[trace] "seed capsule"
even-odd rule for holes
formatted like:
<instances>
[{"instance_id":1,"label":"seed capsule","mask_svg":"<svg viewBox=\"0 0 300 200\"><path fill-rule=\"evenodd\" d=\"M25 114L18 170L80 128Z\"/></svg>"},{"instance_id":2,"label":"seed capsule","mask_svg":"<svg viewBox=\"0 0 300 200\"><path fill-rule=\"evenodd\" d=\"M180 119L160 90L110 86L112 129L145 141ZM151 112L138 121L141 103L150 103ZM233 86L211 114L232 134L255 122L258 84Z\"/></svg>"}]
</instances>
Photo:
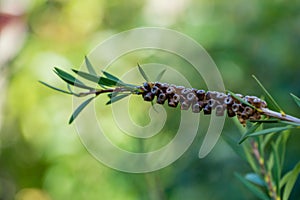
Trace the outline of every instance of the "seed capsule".
<instances>
[{"instance_id":1,"label":"seed capsule","mask_svg":"<svg viewBox=\"0 0 300 200\"><path fill-rule=\"evenodd\" d=\"M211 107L207 105L206 105L203 110L205 116L206 115L211 114Z\"/></svg>"},{"instance_id":2,"label":"seed capsule","mask_svg":"<svg viewBox=\"0 0 300 200\"><path fill-rule=\"evenodd\" d=\"M236 114L232 109L231 107L227 107L227 113L228 117L234 117Z\"/></svg>"},{"instance_id":3,"label":"seed capsule","mask_svg":"<svg viewBox=\"0 0 300 200\"><path fill-rule=\"evenodd\" d=\"M173 87L169 87L166 89L166 93L169 95L176 93L175 92L175 88Z\"/></svg>"},{"instance_id":4,"label":"seed capsule","mask_svg":"<svg viewBox=\"0 0 300 200\"><path fill-rule=\"evenodd\" d=\"M145 82L144 84L143 82L143 86L145 90L145 91L149 91L151 89L149 83Z\"/></svg>"},{"instance_id":5,"label":"seed capsule","mask_svg":"<svg viewBox=\"0 0 300 200\"><path fill-rule=\"evenodd\" d=\"M240 104L234 103L232 106L232 111L234 112L238 112L240 107Z\"/></svg>"},{"instance_id":6,"label":"seed capsule","mask_svg":"<svg viewBox=\"0 0 300 200\"><path fill-rule=\"evenodd\" d=\"M216 112L216 116L223 116L224 114L224 109L222 105L217 105L215 108Z\"/></svg>"},{"instance_id":7,"label":"seed capsule","mask_svg":"<svg viewBox=\"0 0 300 200\"><path fill-rule=\"evenodd\" d=\"M180 101L180 96L177 94L173 94L175 95L171 98L176 102L179 103Z\"/></svg>"},{"instance_id":8,"label":"seed capsule","mask_svg":"<svg viewBox=\"0 0 300 200\"><path fill-rule=\"evenodd\" d=\"M226 98L226 95L223 93L217 92L216 99L222 99Z\"/></svg>"},{"instance_id":9,"label":"seed capsule","mask_svg":"<svg viewBox=\"0 0 300 200\"><path fill-rule=\"evenodd\" d=\"M155 95L159 94L159 88L157 86L153 86L151 89L151 93Z\"/></svg>"},{"instance_id":10,"label":"seed capsule","mask_svg":"<svg viewBox=\"0 0 300 200\"><path fill-rule=\"evenodd\" d=\"M247 106L246 106L243 112L248 115L252 115L253 113L253 109L251 107Z\"/></svg>"},{"instance_id":11,"label":"seed capsule","mask_svg":"<svg viewBox=\"0 0 300 200\"><path fill-rule=\"evenodd\" d=\"M192 92L191 92L187 94L187 100L189 101L193 101L196 97L194 93Z\"/></svg>"},{"instance_id":12,"label":"seed capsule","mask_svg":"<svg viewBox=\"0 0 300 200\"><path fill-rule=\"evenodd\" d=\"M178 94L174 94L174 96L168 99L168 105L171 107L177 107L178 104L180 100L180 96Z\"/></svg>"},{"instance_id":13,"label":"seed capsule","mask_svg":"<svg viewBox=\"0 0 300 200\"><path fill-rule=\"evenodd\" d=\"M181 106L181 110L188 110L190 106L190 103L186 101L182 102Z\"/></svg>"},{"instance_id":14,"label":"seed capsule","mask_svg":"<svg viewBox=\"0 0 300 200\"><path fill-rule=\"evenodd\" d=\"M158 97L157 98L157 103L160 104L164 104L164 103L166 99L166 95L164 93L160 93Z\"/></svg>"},{"instance_id":15,"label":"seed capsule","mask_svg":"<svg viewBox=\"0 0 300 200\"><path fill-rule=\"evenodd\" d=\"M197 113L199 113L200 112L202 108L201 108L199 103L195 103L192 107L192 112Z\"/></svg>"},{"instance_id":16,"label":"seed capsule","mask_svg":"<svg viewBox=\"0 0 300 200\"><path fill-rule=\"evenodd\" d=\"M154 96L155 95L150 92L149 92L144 96L144 100L147 101L152 101L154 97Z\"/></svg>"},{"instance_id":17,"label":"seed capsule","mask_svg":"<svg viewBox=\"0 0 300 200\"><path fill-rule=\"evenodd\" d=\"M224 103L227 105L231 105L233 103L233 99L229 96L224 99Z\"/></svg>"},{"instance_id":18,"label":"seed capsule","mask_svg":"<svg viewBox=\"0 0 300 200\"><path fill-rule=\"evenodd\" d=\"M183 88L185 89L181 90L181 94L184 95L186 95L191 92L191 89L187 88Z\"/></svg>"},{"instance_id":19,"label":"seed capsule","mask_svg":"<svg viewBox=\"0 0 300 200\"><path fill-rule=\"evenodd\" d=\"M208 106L212 108L214 108L216 105L216 100L212 99L209 99L207 103Z\"/></svg>"},{"instance_id":20,"label":"seed capsule","mask_svg":"<svg viewBox=\"0 0 300 200\"><path fill-rule=\"evenodd\" d=\"M205 90L197 90L196 95L197 96L199 101L200 101L204 100L205 94Z\"/></svg>"}]
</instances>

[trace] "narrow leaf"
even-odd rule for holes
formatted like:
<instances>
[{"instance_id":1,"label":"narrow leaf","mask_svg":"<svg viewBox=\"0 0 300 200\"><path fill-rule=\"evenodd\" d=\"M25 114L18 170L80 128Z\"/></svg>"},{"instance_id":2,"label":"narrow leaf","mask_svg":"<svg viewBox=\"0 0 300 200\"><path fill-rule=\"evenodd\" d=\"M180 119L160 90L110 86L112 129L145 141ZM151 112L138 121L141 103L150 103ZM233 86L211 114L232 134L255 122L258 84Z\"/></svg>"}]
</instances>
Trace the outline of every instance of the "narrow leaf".
<instances>
[{"instance_id":1,"label":"narrow leaf","mask_svg":"<svg viewBox=\"0 0 300 200\"><path fill-rule=\"evenodd\" d=\"M243 148L241 148L241 145L238 145L237 141L236 141L232 138L226 135L221 135L224 140L231 148L237 155L246 161L247 161L247 158L243 150Z\"/></svg>"},{"instance_id":2,"label":"narrow leaf","mask_svg":"<svg viewBox=\"0 0 300 200\"><path fill-rule=\"evenodd\" d=\"M63 80L69 84L71 85L85 89L89 89L90 90L94 89L94 88L87 86L83 83L77 79L73 76L66 72L58 68L55 68L54 72Z\"/></svg>"},{"instance_id":3,"label":"narrow leaf","mask_svg":"<svg viewBox=\"0 0 300 200\"><path fill-rule=\"evenodd\" d=\"M300 98L291 93L289 94L291 95L298 106L299 108L300 106Z\"/></svg>"},{"instance_id":4,"label":"narrow leaf","mask_svg":"<svg viewBox=\"0 0 300 200\"><path fill-rule=\"evenodd\" d=\"M100 78L100 77L81 71L77 71L79 70L72 69L73 73L74 72L79 76L80 76L85 79L93 82L98 83L98 82Z\"/></svg>"},{"instance_id":5,"label":"narrow leaf","mask_svg":"<svg viewBox=\"0 0 300 200\"><path fill-rule=\"evenodd\" d=\"M265 182L264 182L258 174L254 173L248 173L247 175L246 173L245 179L246 179L251 182L257 185L262 186L266 186Z\"/></svg>"},{"instance_id":6,"label":"narrow leaf","mask_svg":"<svg viewBox=\"0 0 300 200\"><path fill-rule=\"evenodd\" d=\"M73 113L69 120L69 124L71 124L76 118L85 107L96 97L92 97L90 98L85 101L80 105L79 105Z\"/></svg>"},{"instance_id":7,"label":"narrow leaf","mask_svg":"<svg viewBox=\"0 0 300 200\"><path fill-rule=\"evenodd\" d=\"M111 104L120 100L130 95L131 94L123 94L119 95L111 97L111 99L105 104L107 105Z\"/></svg>"},{"instance_id":8,"label":"narrow leaf","mask_svg":"<svg viewBox=\"0 0 300 200\"><path fill-rule=\"evenodd\" d=\"M102 71L105 76L109 79L114 80L116 82L122 82L120 79L113 75L105 71Z\"/></svg>"},{"instance_id":9,"label":"narrow leaf","mask_svg":"<svg viewBox=\"0 0 300 200\"><path fill-rule=\"evenodd\" d=\"M156 81L158 81L159 82L166 71L166 69L163 69L157 76L155 80Z\"/></svg>"},{"instance_id":10,"label":"narrow leaf","mask_svg":"<svg viewBox=\"0 0 300 200\"><path fill-rule=\"evenodd\" d=\"M252 76L255 80L265 93L267 96L271 101L278 111L279 111L283 114L284 114L283 110L281 108L274 99L271 95L265 88L262 84L257 78L255 75L252 75Z\"/></svg>"},{"instance_id":11,"label":"narrow leaf","mask_svg":"<svg viewBox=\"0 0 300 200\"><path fill-rule=\"evenodd\" d=\"M104 77L100 77L100 78L98 82L99 85L102 86L116 86L117 84L118 83L114 80L112 80L108 78Z\"/></svg>"},{"instance_id":12,"label":"narrow leaf","mask_svg":"<svg viewBox=\"0 0 300 200\"><path fill-rule=\"evenodd\" d=\"M240 144L248 138L249 134L250 134L257 130L257 128L258 128L262 125L259 123L255 123L257 124L252 125L252 127L251 127L244 133L239 142L239 144Z\"/></svg>"},{"instance_id":13,"label":"narrow leaf","mask_svg":"<svg viewBox=\"0 0 300 200\"><path fill-rule=\"evenodd\" d=\"M94 68L87 57L86 55L85 57L85 63L88 70L91 75L97 75L97 73L95 72Z\"/></svg>"},{"instance_id":14,"label":"narrow leaf","mask_svg":"<svg viewBox=\"0 0 300 200\"><path fill-rule=\"evenodd\" d=\"M143 77L145 81L150 82L150 80L148 76L146 75L145 71L141 68L139 64L136 65L138 65L138 69L141 74Z\"/></svg>"},{"instance_id":15,"label":"narrow leaf","mask_svg":"<svg viewBox=\"0 0 300 200\"><path fill-rule=\"evenodd\" d=\"M50 85L42 81L39 81L40 83L52 89L63 93L70 94L72 95L74 93L67 91L63 90Z\"/></svg>"},{"instance_id":16,"label":"narrow leaf","mask_svg":"<svg viewBox=\"0 0 300 200\"><path fill-rule=\"evenodd\" d=\"M299 161L295 167L294 167L292 171L288 172L282 179L280 184L281 186L285 185L283 196L283 200L288 200L291 192L293 188L300 173L300 163Z\"/></svg>"},{"instance_id":17,"label":"narrow leaf","mask_svg":"<svg viewBox=\"0 0 300 200\"><path fill-rule=\"evenodd\" d=\"M300 124L298 123L287 121L285 121L281 120L280 123L291 125L296 127L300 127Z\"/></svg>"},{"instance_id":18,"label":"narrow leaf","mask_svg":"<svg viewBox=\"0 0 300 200\"><path fill-rule=\"evenodd\" d=\"M249 103L238 96L234 93L228 90L227 91L228 93L236 99L240 101L242 103L256 110L259 110L257 108Z\"/></svg>"},{"instance_id":19,"label":"narrow leaf","mask_svg":"<svg viewBox=\"0 0 300 200\"><path fill-rule=\"evenodd\" d=\"M267 134L279 132L292 128L291 126L285 126L283 127L278 127L270 128L255 132L248 135L248 137L256 136L261 135L265 135Z\"/></svg>"},{"instance_id":20,"label":"narrow leaf","mask_svg":"<svg viewBox=\"0 0 300 200\"><path fill-rule=\"evenodd\" d=\"M260 199L265 200L269 200L269 197L259 188L245 178L239 174L237 173L235 173L235 175L249 190Z\"/></svg>"},{"instance_id":21,"label":"narrow leaf","mask_svg":"<svg viewBox=\"0 0 300 200\"><path fill-rule=\"evenodd\" d=\"M273 171L273 175L276 187L277 188L281 187L280 186L281 169L280 158L278 151L278 147L273 143L272 144L272 153L274 157L274 165L272 171ZM277 191L278 196L280 191L278 188Z\"/></svg>"},{"instance_id":22,"label":"narrow leaf","mask_svg":"<svg viewBox=\"0 0 300 200\"><path fill-rule=\"evenodd\" d=\"M251 122L268 123L277 123L281 121L278 119L264 119L262 120L248 120Z\"/></svg>"}]
</instances>

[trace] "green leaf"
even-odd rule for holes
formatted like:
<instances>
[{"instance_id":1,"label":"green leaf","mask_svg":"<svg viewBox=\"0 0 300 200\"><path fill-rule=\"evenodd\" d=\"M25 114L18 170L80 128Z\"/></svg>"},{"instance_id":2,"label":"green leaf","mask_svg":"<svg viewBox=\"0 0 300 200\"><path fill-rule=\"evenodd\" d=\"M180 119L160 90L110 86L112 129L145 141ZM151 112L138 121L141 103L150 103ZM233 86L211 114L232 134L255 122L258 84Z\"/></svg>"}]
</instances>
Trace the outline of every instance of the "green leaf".
<instances>
[{"instance_id":1,"label":"green leaf","mask_svg":"<svg viewBox=\"0 0 300 200\"><path fill-rule=\"evenodd\" d=\"M159 82L166 71L166 69L163 69L157 76L155 80L156 81L158 81Z\"/></svg>"},{"instance_id":2,"label":"green leaf","mask_svg":"<svg viewBox=\"0 0 300 200\"><path fill-rule=\"evenodd\" d=\"M100 78L100 77L81 71L77 71L79 70L72 69L73 73L74 72L79 76L85 79L93 82L98 83L98 82Z\"/></svg>"},{"instance_id":3,"label":"green leaf","mask_svg":"<svg viewBox=\"0 0 300 200\"><path fill-rule=\"evenodd\" d=\"M241 175L237 173L235 173L235 175L249 190L256 196L260 199L265 200L269 200L269 198L263 191L248 180Z\"/></svg>"},{"instance_id":4,"label":"green leaf","mask_svg":"<svg viewBox=\"0 0 300 200\"><path fill-rule=\"evenodd\" d=\"M291 93L289 94L291 95L298 106L299 108L300 106L300 98Z\"/></svg>"},{"instance_id":5,"label":"green leaf","mask_svg":"<svg viewBox=\"0 0 300 200\"><path fill-rule=\"evenodd\" d=\"M288 125L289 126L280 127L276 127L272 128L264 129L260 131L255 132L248 135L248 137L251 137L261 135L265 135L267 134L279 132L292 128L292 126Z\"/></svg>"},{"instance_id":6,"label":"green leaf","mask_svg":"<svg viewBox=\"0 0 300 200\"><path fill-rule=\"evenodd\" d=\"M261 124L259 123L255 123L257 124L252 125L252 127L251 127L244 133L239 142L239 144L240 144L248 138L249 134L254 133L252 132L257 131L255 130L261 126Z\"/></svg>"},{"instance_id":7,"label":"green leaf","mask_svg":"<svg viewBox=\"0 0 300 200\"><path fill-rule=\"evenodd\" d=\"M254 173L249 173L245 175L245 179L246 179L251 182L257 185L262 186L263 186L263 187L267 185L265 183L258 174Z\"/></svg>"},{"instance_id":8,"label":"green leaf","mask_svg":"<svg viewBox=\"0 0 300 200\"><path fill-rule=\"evenodd\" d=\"M66 72L58 68L53 68L55 69L54 71L60 78L66 82L71 85L85 89L93 90L94 88L87 86L83 83L77 79L73 76Z\"/></svg>"},{"instance_id":9,"label":"green leaf","mask_svg":"<svg viewBox=\"0 0 300 200\"><path fill-rule=\"evenodd\" d=\"M287 143L288 137L289 139L290 131L288 130L283 133L285 134L280 134L276 142L276 145L278 145L278 151L280 155L281 168L283 168L285 157L285 155Z\"/></svg>"},{"instance_id":10,"label":"green leaf","mask_svg":"<svg viewBox=\"0 0 300 200\"><path fill-rule=\"evenodd\" d=\"M253 122L266 123L277 123L281 121L278 119L264 119L260 120L248 120L253 123Z\"/></svg>"},{"instance_id":11,"label":"green leaf","mask_svg":"<svg viewBox=\"0 0 300 200\"><path fill-rule=\"evenodd\" d=\"M242 103L256 110L257 110L257 108L249 103L238 96L234 93L228 90L226 91L233 97Z\"/></svg>"},{"instance_id":12,"label":"green leaf","mask_svg":"<svg viewBox=\"0 0 300 200\"><path fill-rule=\"evenodd\" d=\"M281 120L280 123L291 125L296 127L300 127L300 124L298 123L287 121L285 121Z\"/></svg>"},{"instance_id":13,"label":"green leaf","mask_svg":"<svg viewBox=\"0 0 300 200\"><path fill-rule=\"evenodd\" d=\"M106 104L107 105L111 104L120 100L130 95L131 94L122 94L120 95L116 95L118 96L113 95L111 98Z\"/></svg>"},{"instance_id":14,"label":"green leaf","mask_svg":"<svg viewBox=\"0 0 300 200\"><path fill-rule=\"evenodd\" d=\"M141 68L139 64L136 65L138 65L138 69L141 74L145 80L146 82L150 82L150 80L148 76L146 75L145 71Z\"/></svg>"},{"instance_id":15,"label":"green leaf","mask_svg":"<svg viewBox=\"0 0 300 200\"><path fill-rule=\"evenodd\" d=\"M240 146L242 145L238 145L237 141L236 141L232 138L224 134L222 135L221 135L224 140L231 148L237 155L246 161L247 161L247 158L244 152L242 147Z\"/></svg>"},{"instance_id":16,"label":"green leaf","mask_svg":"<svg viewBox=\"0 0 300 200\"><path fill-rule=\"evenodd\" d=\"M283 192L283 196L282 200L288 200L291 192L295 184L300 172L300 162L298 162L296 166L282 178L280 183L280 187L283 187L285 185L284 191Z\"/></svg>"},{"instance_id":17,"label":"green leaf","mask_svg":"<svg viewBox=\"0 0 300 200\"><path fill-rule=\"evenodd\" d=\"M88 70L91 75L97 75L97 73L95 72L94 68L87 57L86 55L85 57L85 63Z\"/></svg>"},{"instance_id":18,"label":"green leaf","mask_svg":"<svg viewBox=\"0 0 300 200\"><path fill-rule=\"evenodd\" d=\"M113 75L105 71L102 71L103 73L107 78L116 82L121 82L122 84L122 81L120 79Z\"/></svg>"},{"instance_id":19,"label":"green leaf","mask_svg":"<svg viewBox=\"0 0 300 200\"><path fill-rule=\"evenodd\" d=\"M274 99L271 95L265 88L262 84L257 78L255 75L252 75L252 76L258 84L263 90L267 96L271 101L278 111L282 112L283 113L284 113L282 109L281 108Z\"/></svg>"},{"instance_id":20,"label":"green leaf","mask_svg":"<svg viewBox=\"0 0 300 200\"><path fill-rule=\"evenodd\" d=\"M39 81L40 83L52 89L63 93L70 94L72 95L74 93L67 91L63 90L50 85L42 81Z\"/></svg>"},{"instance_id":21,"label":"green leaf","mask_svg":"<svg viewBox=\"0 0 300 200\"><path fill-rule=\"evenodd\" d=\"M274 165L272 169L273 173L272 172L274 181L277 189L278 188L281 186L280 185L281 169L280 157L278 151L278 146L274 146L276 145L273 143L272 144L272 154L274 157ZM277 195L281 194L280 193L280 190L278 189L277 191Z\"/></svg>"},{"instance_id":22,"label":"green leaf","mask_svg":"<svg viewBox=\"0 0 300 200\"><path fill-rule=\"evenodd\" d=\"M99 85L102 86L116 86L117 84L118 83L114 80L112 80L108 78L104 77L100 77L100 78L98 82Z\"/></svg>"},{"instance_id":23,"label":"green leaf","mask_svg":"<svg viewBox=\"0 0 300 200\"><path fill-rule=\"evenodd\" d=\"M85 107L95 98L95 97L96 96L92 97L83 102L81 105L79 105L73 113L69 120L69 124L71 124L76 118Z\"/></svg>"}]
</instances>

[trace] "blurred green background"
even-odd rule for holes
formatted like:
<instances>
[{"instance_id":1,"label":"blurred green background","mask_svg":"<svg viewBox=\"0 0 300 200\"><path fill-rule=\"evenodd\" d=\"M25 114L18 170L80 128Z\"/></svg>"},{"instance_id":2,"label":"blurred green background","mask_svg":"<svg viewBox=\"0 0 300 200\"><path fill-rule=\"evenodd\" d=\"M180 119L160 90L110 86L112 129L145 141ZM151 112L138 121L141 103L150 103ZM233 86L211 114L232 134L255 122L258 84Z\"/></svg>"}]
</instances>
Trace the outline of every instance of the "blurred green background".
<instances>
[{"instance_id":1,"label":"blurred green background","mask_svg":"<svg viewBox=\"0 0 300 200\"><path fill-rule=\"evenodd\" d=\"M0 23L0 92L0 199L14 199L21 200L38 199L43 200L56 199L173 199L256 199L234 176L234 172L245 173L251 171L246 163L236 155L221 138L212 152L203 159L199 159L197 154L202 140L201 136L197 137L192 146L181 158L168 167L158 171L146 174L129 174L113 170L96 161L84 148L73 126L67 124L68 118L72 111L72 98L50 90L39 84L38 79L59 86L64 86L52 72L53 66L61 66L66 69L82 64L84 56L100 42L119 32L142 26L154 26L170 28L188 35L202 45L206 49L217 65L222 75L226 88L243 94L262 95L262 92L250 75L255 74L288 114L299 116L299 111L288 93L300 96L299 66L300 60L300 1L296 0L287 1L279 0L254 1L238 0L229 1L189 0L129 0L125 2L114 0L109 1L99 0L74 1L68 0L26 0L22 1L1 0L0 9L1 14ZM294 131L288 143L285 171L290 170L300 159L300 136ZM238 129L231 119L227 119L223 134L239 140ZM299 180L290 199L296 199L300 197ZM172 123L167 123L165 134L172 138ZM134 66L137 61L129 60L130 66ZM132 113L139 117L141 113Z\"/></svg>"}]
</instances>

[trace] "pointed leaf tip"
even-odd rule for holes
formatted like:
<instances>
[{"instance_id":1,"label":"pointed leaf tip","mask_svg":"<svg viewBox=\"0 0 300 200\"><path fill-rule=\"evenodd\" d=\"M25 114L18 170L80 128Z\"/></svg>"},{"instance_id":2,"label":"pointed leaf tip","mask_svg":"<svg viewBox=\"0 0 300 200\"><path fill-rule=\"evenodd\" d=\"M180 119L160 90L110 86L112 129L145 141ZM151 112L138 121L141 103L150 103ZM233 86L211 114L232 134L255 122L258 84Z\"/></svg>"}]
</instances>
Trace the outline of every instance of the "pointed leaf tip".
<instances>
[{"instance_id":1,"label":"pointed leaf tip","mask_svg":"<svg viewBox=\"0 0 300 200\"><path fill-rule=\"evenodd\" d=\"M291 93L289 94L291 95L298 106L299 108L300 106L300 98L295 95Z\"/></svg>"},{"instance_id":2,"label":"pointed leaf tip","mask_svg":"<svg viewBox=\"0 0 300 200\"><path fill-rule=\"evenodd\" d=\"M95 72L94 68L89 60L87 56L85 56L85 63L88 70L90 74L95 75L97 75L96 70Z\"/></svg>"},{"instance_id":3,"label":"pointed leaf tip","mask_svg":"<svg viewBox=\"0 0 300 200\"><path fill-rule=\"evenodd\" d=\"M77 117L84 108L96 97L92 97L88 99L78 106L71 116L69 120L69 124L71 124Z\"/></svg>"},{"instance_id":4,"label":"pointed leaf tip","mask_svg":"<svg viewBox=\"0 0 300 200\"><path fill-rule=\"evenodd\" d=\"M166 71L166 69L163 69L157 76L155 80L159 82L163 76Z\"/></svg>"},{"instance_id":5,"label":"pointed leaf tip","mask_svg":"<svg viewBox=\"0 0 300 200\"><path fill-rule=\"evenodd\" d=\"M150 80L148 76L147 76L145 72L141 67L139 64L140 63L137 63L139 72L140 72L145 81L150 82Z\"/></svg>"}]
</instances>

